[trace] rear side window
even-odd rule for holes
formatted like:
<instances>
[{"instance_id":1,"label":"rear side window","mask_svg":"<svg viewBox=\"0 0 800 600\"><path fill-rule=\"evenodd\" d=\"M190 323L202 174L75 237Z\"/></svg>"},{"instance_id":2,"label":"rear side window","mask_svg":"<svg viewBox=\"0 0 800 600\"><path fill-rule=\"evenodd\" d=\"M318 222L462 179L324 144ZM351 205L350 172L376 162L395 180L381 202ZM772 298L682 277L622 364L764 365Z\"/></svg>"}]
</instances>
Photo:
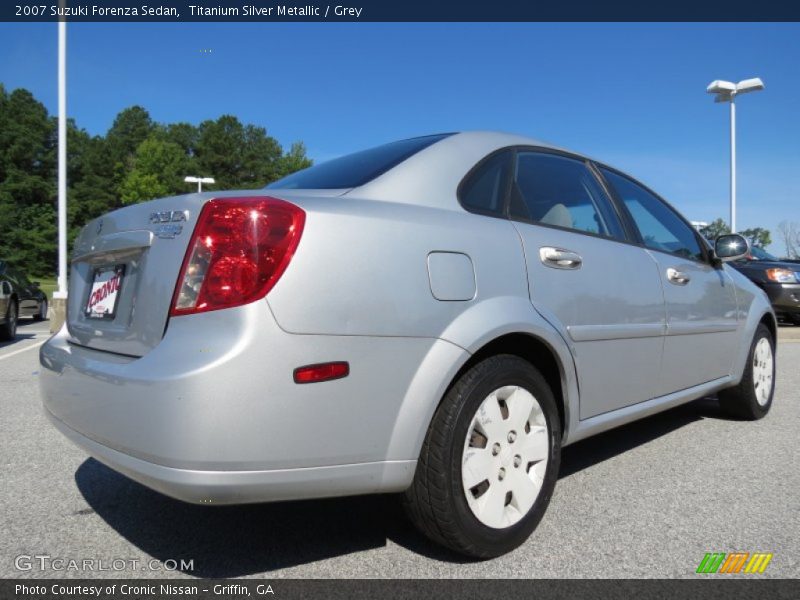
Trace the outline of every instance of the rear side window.
<instances>
[{"instance_id":1,"label":"rear side window","mask_svg":"<svg viewBox=\"0 0 800 600\"><path fill-rule=\"evenodd\" d=\"M366 184L417 153L452 134L439 134L398 141L348 155L304 169L268 185L265 189L336 189L357 187Z\"/></svg>"},{"instance_id":2,"label":"rear side window","mask_svg":"<svg viewBox=\"0 0 800 600\"><path fill-rule=\"evenodd\" d=\"M575 230L611 238L624 239L624 233L614 210L595 177L583 161L548 153L522 151L517 154L515 183L512 188L510 207L511 216L541 224Z\"/></svg>"},{"instance_id":3,"label":"rear side window","mask_svg":"<svg viewBox=\"0 0 800 600\"><path fill-rule=\"evenodd\" d=\"M670 207L644 188L625 177L601 167L603 175L616 192L630 213L639 231L645 246L651 249L669 253L700 261L705 257L693 229L680 218Z\"/></svg>"},{"instance_id":4,"label":"rear side window","mask_svg":"<svg viewBox=\"0 0 800 600\"><path fill-rule=\"evenodd\" d=\"M459 188L458 194L462 205L469 211L499 216L503 216L505 200L508 189L512 164L513 152L509 151L501 151L489 157L467 176Z\"/></svg>"}]
</instances>

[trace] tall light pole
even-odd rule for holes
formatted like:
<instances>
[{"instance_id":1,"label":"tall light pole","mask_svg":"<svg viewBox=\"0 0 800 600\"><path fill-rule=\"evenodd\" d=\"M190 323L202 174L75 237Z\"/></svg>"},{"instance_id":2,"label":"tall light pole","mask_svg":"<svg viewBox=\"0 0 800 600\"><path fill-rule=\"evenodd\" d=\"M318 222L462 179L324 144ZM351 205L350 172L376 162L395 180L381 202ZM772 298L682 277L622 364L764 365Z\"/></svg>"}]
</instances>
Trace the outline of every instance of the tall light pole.
<instances>
[{"instance_id":1,"label":"tall light pole","mask_svg":"<svg viewBox=\"0 0 800 600\"><path fill-rule=\"evenodd\" d=\"M202 184L214 184L215 182L214 178L210 177L200 177L186 176L184 181L188 183L197 183L197 191L198 193L202 192Z\"/></svg>"},{"instance_id":2,"label":"tall light pole","mask_svg":"<svg viewBox=\"0 0 800 600\"><path fill-rule=\"evenodd\" d=\"M745 93L763 90L764 84L760 78L751 78L736 83L719 80L712 81L707 88L707 92L715 95L715 102L719 103L724 102L730 102L730 226L731 232L736 232L736 124L735 101L736 96Z\"/></svg>"},{"instance_id":3,"label":"tall light pole","mask_svg":"<svg viewBox=\"0 0 800 600\"><path fill-rule=\"evenodd\" d=\"M66 315L67 285L67 174L66 166L67 152L66 73L66 22L64 17L60 17L58 23L58 173L58 272L57 287L53 295L53 313L50 325L51 332L57 331L63 323ZM59 0L60 7L65 7L66 0Z\"/></svg>"}]
</instances>

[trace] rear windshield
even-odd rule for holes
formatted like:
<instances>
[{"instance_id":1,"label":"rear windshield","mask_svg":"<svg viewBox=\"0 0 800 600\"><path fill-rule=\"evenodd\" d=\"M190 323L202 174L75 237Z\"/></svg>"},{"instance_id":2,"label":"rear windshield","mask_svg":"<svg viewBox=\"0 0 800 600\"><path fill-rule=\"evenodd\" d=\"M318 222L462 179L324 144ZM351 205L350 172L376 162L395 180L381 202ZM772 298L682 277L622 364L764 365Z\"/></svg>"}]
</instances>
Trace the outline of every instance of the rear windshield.
<instances>
[{"instance_id":1,"label":"rear windshield","mask_svg":"<svg viewBox=\"0 0 800 600\"><path fill-rule=\"evenodd\" d=\"M276 181L265 187L268 189L336 189L357 187L363 185L381 175L413 155L452 134L448 133L413 138L394 142L334 159L308 168Z\"/></svg>"}]
</instances>

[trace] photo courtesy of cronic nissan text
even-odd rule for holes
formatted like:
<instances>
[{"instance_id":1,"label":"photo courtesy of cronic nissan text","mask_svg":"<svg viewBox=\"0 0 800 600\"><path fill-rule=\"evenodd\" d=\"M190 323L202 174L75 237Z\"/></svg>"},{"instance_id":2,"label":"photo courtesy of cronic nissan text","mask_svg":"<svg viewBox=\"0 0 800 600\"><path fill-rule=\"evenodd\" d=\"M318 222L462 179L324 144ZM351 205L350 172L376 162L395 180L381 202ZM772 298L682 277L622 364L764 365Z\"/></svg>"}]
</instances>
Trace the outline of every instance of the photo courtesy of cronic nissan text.
<instances>
[{"instance_id":1,"label":"photo courtesy of cronic nissan text","mask_svg":"<svg viewBox=\"0 0 800 600\"><path fill-rule=\"evenodd\" d=\"M261 0L159 0L48 0L43 5L15 0L0 10L0 600L319 598L659 598L792 599L800 596L800 185L800 76L800 7L772 0L750 5L680 0L668 5L422 2L290 3Z\"/></svg>"}]
</instances>

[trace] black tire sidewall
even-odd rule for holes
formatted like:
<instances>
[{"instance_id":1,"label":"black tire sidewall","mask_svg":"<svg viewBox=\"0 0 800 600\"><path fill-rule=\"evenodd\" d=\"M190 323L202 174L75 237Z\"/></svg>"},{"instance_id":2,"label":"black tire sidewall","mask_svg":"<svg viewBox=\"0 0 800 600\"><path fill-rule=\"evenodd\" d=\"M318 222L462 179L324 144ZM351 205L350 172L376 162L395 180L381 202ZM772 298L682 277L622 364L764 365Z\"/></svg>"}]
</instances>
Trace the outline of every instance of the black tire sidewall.
<instances>
[{"instance_id":1,"label":"black tire sidewall","mask_svg":"<svg viewBox=\"0 0 800 600\"><path fill-rule=\"evenodd\" d=\"M558 413L552 393L542 376L528 363L520 358L509 356L497 358L498 366L473 383L471 388L462 394L460 409L451 433L450 454L448 458L449 490L452 507L466 537L487 556L503 554L518 546L528 538L543 516L553 492L559 469L561 428ZM542 408L548 427L549 455L547 467L541 490L531 510L518 523L503 529L490 528L480 522L469 507L463 490L462 471L463 447L470 423L481 404L489 394L502 386L517 385L526 389L536 398Z\"/></svg>"},{"instance_id":2,"label":"black tire sidewall","mask_svg":"<svg viewBox=\"0 0 800 600\"><path fill-rule=\"evenodd\" d=\"M7 341L14 340L16 336L17 324L19 317L16 302L12 301L7 309L6 320L4 324L0 325L0 339Z\"/></svg>"},{"instance_id":3,"label":"black tire sidewall","mask_svg":"<svg viewBox=\"0 0 800 600\"><path fill-rule=\"evenodd\" d=\"M47 317L47 312L48 304L47 300L43 300L39 305L39 309L34 318L35 320L44 321Z\"/></svg>"}]
</instances>

